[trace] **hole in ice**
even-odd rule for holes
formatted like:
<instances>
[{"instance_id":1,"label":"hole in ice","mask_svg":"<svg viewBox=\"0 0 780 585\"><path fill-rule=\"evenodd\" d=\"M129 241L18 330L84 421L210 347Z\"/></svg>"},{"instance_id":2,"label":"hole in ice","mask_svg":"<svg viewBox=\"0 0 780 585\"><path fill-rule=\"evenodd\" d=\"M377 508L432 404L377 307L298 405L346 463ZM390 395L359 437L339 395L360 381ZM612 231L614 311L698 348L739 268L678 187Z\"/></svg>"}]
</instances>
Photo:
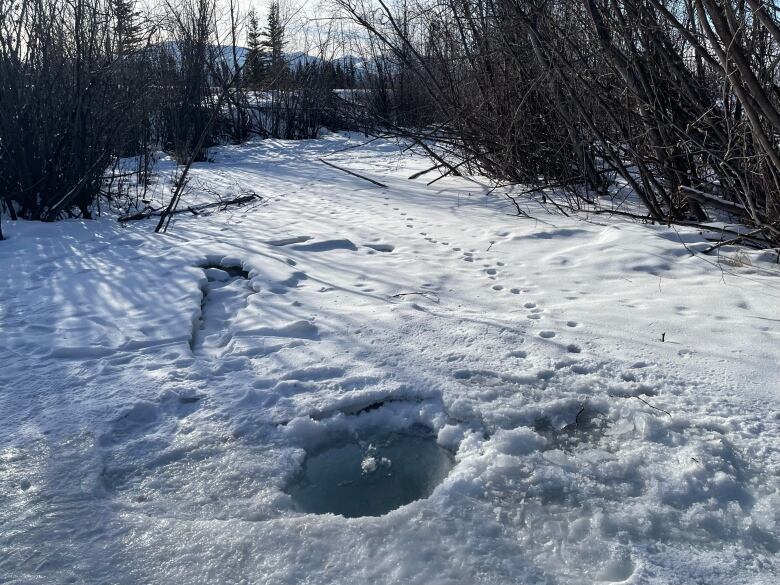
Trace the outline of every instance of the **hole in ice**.
<instances>
[{"instance_id":1,"label":"hole in ice","mask_svg":"<svg viewBox=\"0 0 780 585\"><path fill-rule=\"evenodd\" d=\"M332 513L346 517L380 516L416 500L427 498L447 475L453 464L451 454L438 444L428 428L416 426L401 432L379 428L362 429L352 434L343 433L332 437L308 451L301 470L287 486L286 491L303 511L320 514Z\"/></svg>"}]
</instances>

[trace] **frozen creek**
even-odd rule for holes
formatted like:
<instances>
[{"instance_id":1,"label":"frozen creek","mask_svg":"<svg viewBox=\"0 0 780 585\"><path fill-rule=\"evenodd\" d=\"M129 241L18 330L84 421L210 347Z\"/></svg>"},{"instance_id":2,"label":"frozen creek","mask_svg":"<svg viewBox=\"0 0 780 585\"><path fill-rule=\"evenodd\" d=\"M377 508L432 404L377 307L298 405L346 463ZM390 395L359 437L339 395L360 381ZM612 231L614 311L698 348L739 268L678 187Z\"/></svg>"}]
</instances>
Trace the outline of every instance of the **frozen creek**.
<instances>
[{"instance_id":1,"label":"frozen creek","mask_svg":"<svg viewBox=\"0 0 780 585\"><path fill-rule=\"evenodd\" d=\"M332 154L365 139L332 135L321 140L295 143L268 140L214 151L214 162L196 165L191 180L227 197L247 188L265 197L262 205L176 220L164 237L145 221L122 228L113 221L3 224L9 239L0 245L0 312L0 583L524 584L638 583L775 584L780 578L780 275L773 255L724 247L718 257L699 254L710 244L699 231L546 215L530 203L524 220L480 179L407 180L431 163L385 142ZM332 496L346 507L322 506L299 491L335 469L328 458L349 462L352 486L363 489L385 470L404 471L391 436L424 475L419 484L383 509L368 508L350 491ZM387 183L386 190L316 162L322 157ZM155 194L167 192L171 161L161 160ZM188 202L211 196L194 190Z\"/></svg>"}]
</instances>

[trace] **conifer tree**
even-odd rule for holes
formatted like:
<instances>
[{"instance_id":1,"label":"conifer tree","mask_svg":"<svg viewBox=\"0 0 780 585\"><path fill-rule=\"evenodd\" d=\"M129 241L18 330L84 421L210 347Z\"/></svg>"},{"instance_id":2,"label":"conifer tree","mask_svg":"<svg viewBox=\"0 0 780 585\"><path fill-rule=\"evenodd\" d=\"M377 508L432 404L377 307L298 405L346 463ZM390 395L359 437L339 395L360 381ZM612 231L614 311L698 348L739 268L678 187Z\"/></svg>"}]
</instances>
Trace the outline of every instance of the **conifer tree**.
<instances>
[{"instance_id":1,"label":"conifer tree","mask_svg":"<svg viewBox=\"0 0 780 585\"><path fill-rule=\"evenodd\" d=\"M263 47L267 53L267 61L270 77L278 83L284 72L285 65L283 52L285 43L285 27L281 18L280 5L278 1L274 0L270 5L266 28L261 32L264 39L262 43Z\"/></svg>"},{"instance_id":2,"label":"conifer tree","mask_svg":"<svg viewBox=\"0 0 780 585\"><path fill-rule=\"evenodd\" d=\"M247 41L247 45L248 49L246 57L246 63L244 68L247 85L251 87L256 88L262 84L265 80L266 75L265 58L258 19L254 9L249 14L248 20Z\"/></svg>"},{"instance_id":3,"label":"conifer tree","mask_svg":"<svg viewBox=\"0 0 780 585\"><path fill-rule=\"evenodd\" d=\"M136 0L113 0L113 7L115 22L116 47L117 53L124 55L132 53L136 51L141 47L143 32L140 20L140 13L136 9Z\"/></svg>"}]
</instances>

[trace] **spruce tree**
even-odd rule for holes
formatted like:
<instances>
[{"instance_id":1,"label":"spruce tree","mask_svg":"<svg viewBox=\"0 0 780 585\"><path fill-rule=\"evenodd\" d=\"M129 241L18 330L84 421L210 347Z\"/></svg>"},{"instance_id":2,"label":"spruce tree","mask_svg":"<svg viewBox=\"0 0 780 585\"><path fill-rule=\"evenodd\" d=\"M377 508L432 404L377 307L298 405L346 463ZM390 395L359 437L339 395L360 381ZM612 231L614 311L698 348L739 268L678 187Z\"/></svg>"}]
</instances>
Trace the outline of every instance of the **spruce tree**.
<instances>
[{"instance_id":1,"label":"spruce tree","mask_svg":"<svg viewBox=\"0 0 780 585\"><path fill-rule=\"evenodd\" d=\"M255 88L259 87L264 81L266 76L265 59L259 24L256 13L253 9L249 14L247 36L247 46L246 63L244 67L246 82L248 86Z\"/></svg>"},{"instance_id":2,"label":"spruce tree","mask_svg":"<svg viewBox=\"0 0 780 585\"><path fill-rule=\"evenodd\" d=\"M136 0L113 0L113 8L115 21L116 49L118 54L124 55L132 53L136 51L142 46L143 36L142 26L140 20L140 13L135 8Z\"/></svg>"},{"instance_id":3,"label":"spruce tree","mask_svg":"<svg viewBox=\"0 0 780 585\"><path fill-rule=\"evenodd\" d=\"M267 61L270 75L273 80L277 82L281 79L285 66L283 51L285 43L285 28L281 18L279 1L274 0L270 5L266 28L261 32L264 39L262 44L267 53Z\"/></svg>"}]
</instances>

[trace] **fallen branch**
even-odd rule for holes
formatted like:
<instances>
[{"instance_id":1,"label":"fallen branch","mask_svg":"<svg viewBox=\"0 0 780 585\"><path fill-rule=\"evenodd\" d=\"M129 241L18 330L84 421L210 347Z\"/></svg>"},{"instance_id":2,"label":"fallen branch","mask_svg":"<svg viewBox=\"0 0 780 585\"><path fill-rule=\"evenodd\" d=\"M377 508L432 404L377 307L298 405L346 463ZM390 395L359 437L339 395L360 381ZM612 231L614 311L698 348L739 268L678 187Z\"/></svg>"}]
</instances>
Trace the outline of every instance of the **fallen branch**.
<instances>
[{"instance_id":1,"label":"fallen branch","mask_svg":"<svg viewBox=\"0 0 780 585\"><path fill-rule=\"evenodd\" d=\"M701 253L705 254L709 254L723 246L735 244L743 243L745 238L749 238L753 236L762 232L762 229L758 229L748 234L742 235L732 239L728 240L724 240L717 243L709 247Z\"/></svg>"},{"instance_id":2,"label":"fallen branch","mask_svg":"<svg viewBox=\"0 0 780 585\"><path fill-rule=\"evenodd\" d=\"M517 216L521 216L529 219L533 219L526 211L522 210L518 202L511 194L505 193L505 195L511 202L515 208L517 212Z\"/></svg>"},{"instance_id":3,"label":"fallen branch","mask_svg":"<svg viewBox=\"0 0 780 585\"><path fill-rule=\"evenodd\" d=\"M380 187L384 188L388 188L387 185L357 173L324 160L319 157L318 161L328 166L348 174L362 179Z\"/></svg>"},{"instance_id":4,"label":"fallen branch","mask_svg":"<svg viewBox=\"0 0 780 585\"><path fill-rule=\"evenodd\" d=\"M253 193L248 195L242 196L226 201L220 201L202 204L174 210L170 213L174 215L188 212L198 216L201 211L214 208L220 208L224 210L231 206L240 206L255 201L261 201L262 197ZM142 211L135 214L123 216L117 219L121 223L132 221L146 219L153 217L160 217L166 209L162 207L155 209L148 207Z\"/></svg>"},{"instance_id":5,"label":"fallen branch","mask_svg":"<svg viewBox=\"0 0 780 585\"><path fill-rule=\"evenodd\" d=\"M749 212L745 207L739 204L729 201L720 198L689 186L681 185L678 189L685 194L685 196L698 202L733 214L738 216L749 217Z\"/></svg>"},{"instance_id":6,"label":"fallen branch","mask_svg":"<svg viewBox=\"0 0 780 585\"><path fill-rule=\"evenodd\" d=\"M409 177L408 176L408 180L414 180L426 174L435 170L443 167L444 166L440 164L436 164L436 165L421 171L415 173Z\"/></svg>"}]
</instances>

